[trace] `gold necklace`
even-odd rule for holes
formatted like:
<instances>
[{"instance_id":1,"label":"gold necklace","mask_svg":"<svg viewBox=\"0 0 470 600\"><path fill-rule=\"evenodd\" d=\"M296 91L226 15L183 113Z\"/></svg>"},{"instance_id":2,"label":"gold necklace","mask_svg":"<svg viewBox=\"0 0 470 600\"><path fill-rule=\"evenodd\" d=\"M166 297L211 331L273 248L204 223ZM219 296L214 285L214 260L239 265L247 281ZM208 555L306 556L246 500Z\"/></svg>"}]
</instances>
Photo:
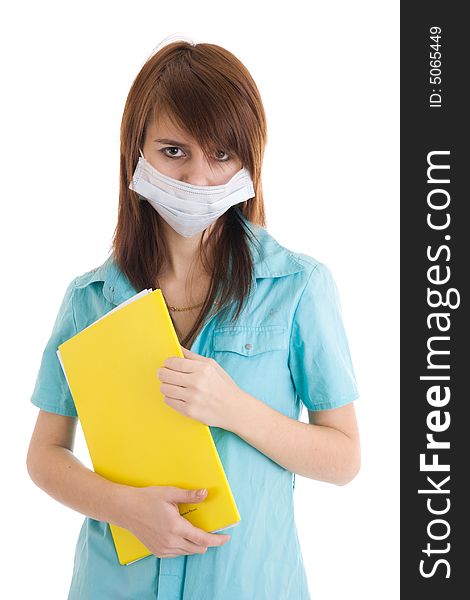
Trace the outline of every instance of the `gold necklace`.
<instances>
[{"instance_id":1,"label":"gold necklace","mask_svg":"<svg viewBox=\"0 0 470 600\"><path fill-rule=\"evenodd\" d=\"M164 298L165 302L167 306L171 311L176 312L188 311L199 307L203 305L204 301L196 305L191 306L187 307L177 307L173 305L170 305L167 301L159 283L157 279L157 285L160 289Z\"/></svg>"},{"instance_id":2,"label":"gold necklace","mask_svg":"<svg viewBox=\"0 0 470 600\"><path fill-rule=\"evenodd\" d=\"M198 304L193 306L185 307L176 307L167 303L168 308L172 311L175 312L175 311L179 312L184 311L188 311L198 307L202 306L204 302L202 302ZM165 301L166 303L166 298Z\"/></svg>"},{"instance_id":3,"label":"gold necklace","mask_svg":"<svg viewBox=\"0 0 470 600\"><path fill-rule=\"evenodd\" d=\"M180 312L192 310L200 307L204 304L204 300L198 304L192 306L186 307L177 307L168 303L166 299L162 289L157 279L157 285L161 291L166 304L169 309L173 312ZM215 300L214 303L217 307L220 303L221 302L216 301Z\"/></svg>"}]
</instances>

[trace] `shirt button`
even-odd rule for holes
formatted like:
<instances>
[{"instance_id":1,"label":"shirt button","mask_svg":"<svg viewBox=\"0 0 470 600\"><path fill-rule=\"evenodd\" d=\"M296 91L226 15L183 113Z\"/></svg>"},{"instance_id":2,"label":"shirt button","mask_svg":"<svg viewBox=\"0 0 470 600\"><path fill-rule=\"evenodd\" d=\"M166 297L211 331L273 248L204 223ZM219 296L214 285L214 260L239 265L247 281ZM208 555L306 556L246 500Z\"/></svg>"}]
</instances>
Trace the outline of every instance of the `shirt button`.
<instances>
[{"instance_id":1,"label":"shirt button","mask_svg":"<svg viewBox=\"0 0 470 600\"><path fill-rule=\"evenodd\" d=\"M248 343L244 345L245 349L249 350L252 349L252 344Z\"/></svg>"}]
</instances>

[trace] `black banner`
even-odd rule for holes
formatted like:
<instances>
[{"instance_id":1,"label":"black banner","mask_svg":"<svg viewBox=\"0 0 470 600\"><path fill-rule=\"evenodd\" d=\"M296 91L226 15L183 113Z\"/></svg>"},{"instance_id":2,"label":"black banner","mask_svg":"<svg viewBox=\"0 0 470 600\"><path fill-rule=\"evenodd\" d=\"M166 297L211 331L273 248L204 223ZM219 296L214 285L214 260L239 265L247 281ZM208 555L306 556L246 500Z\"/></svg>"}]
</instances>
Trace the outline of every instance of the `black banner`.
<instances>
[{"instance_id":1,"label":"black banner","mask_svg":"<svg viewBox=\"0 0 470 600\"><path fill-rule=\"evenodd\" d=\"M469 408L470 400L466 379L470 371L468 294L470 226L466 217L469 200L466 179L470 170L467 142L469 135L468 100L466 96L468 65L468 23L463 14L465 2L401 2L401 214L401 457L401 598L450 599L467 597L470 592L465 592L470 571L467 544L468 521L464 509L469 504L468 485L470 430Z\"/></svg>"}]
</instances>

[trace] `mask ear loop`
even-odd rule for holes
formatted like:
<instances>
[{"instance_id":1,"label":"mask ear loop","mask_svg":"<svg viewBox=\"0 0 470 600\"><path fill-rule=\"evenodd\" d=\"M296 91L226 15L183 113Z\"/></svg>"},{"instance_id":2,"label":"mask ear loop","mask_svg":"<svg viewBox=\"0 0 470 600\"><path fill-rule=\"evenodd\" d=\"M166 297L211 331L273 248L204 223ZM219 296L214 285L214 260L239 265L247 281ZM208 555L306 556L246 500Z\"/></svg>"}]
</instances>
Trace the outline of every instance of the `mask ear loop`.
<instances>
[{"instance_id":1,"label":"mask ear loop","mask_svg":"<svg viewBox=\"0 0 470 600\"><path fill-rule=\"evenodd\" d=\"M137 198L139 202L143 202L146 201L146 198L145 198L139 194L137 194ZM145 158L142 151L140 147L139 146L139 151L142 158L145 160Z\"/></svg>"}]
</instances>

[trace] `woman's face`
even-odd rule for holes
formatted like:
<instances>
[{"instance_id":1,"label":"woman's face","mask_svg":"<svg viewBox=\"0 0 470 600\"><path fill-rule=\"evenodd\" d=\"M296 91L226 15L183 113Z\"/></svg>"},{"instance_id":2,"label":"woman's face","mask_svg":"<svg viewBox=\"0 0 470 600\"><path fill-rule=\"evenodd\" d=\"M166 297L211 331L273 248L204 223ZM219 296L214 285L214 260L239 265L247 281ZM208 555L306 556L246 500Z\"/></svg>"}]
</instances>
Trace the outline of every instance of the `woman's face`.
<instances>
[{"instance_id":1,"label":"woman's face","mask_svg":"<svg viewBox=\"0 0 470 600\"><path fill-rule=\"evenodd\" d=\"M225 184L236 173L242 168L242 164L238 157L229 154L222 148L215 152L211 160L207 161L200 146L184 131L176 127L165 115L161 115L158 120L148 127L144 144L142 151L146 160L159 171L165 175L190 184L208 186Z\"/></svg>"}]
</instances>

